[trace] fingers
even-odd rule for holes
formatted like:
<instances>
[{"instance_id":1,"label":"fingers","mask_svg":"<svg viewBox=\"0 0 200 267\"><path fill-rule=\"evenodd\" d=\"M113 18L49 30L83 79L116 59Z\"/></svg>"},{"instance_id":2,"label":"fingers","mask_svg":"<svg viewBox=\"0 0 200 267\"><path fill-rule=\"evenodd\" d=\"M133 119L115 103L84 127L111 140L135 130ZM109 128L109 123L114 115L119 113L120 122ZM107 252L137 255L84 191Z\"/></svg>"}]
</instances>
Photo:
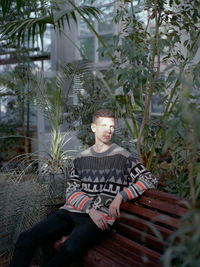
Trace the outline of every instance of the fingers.
<instances>
[{"instance_id":1,"label":"fingers","mask_svg":"<svg viewBox=\"0 0 200 267\"><path fill-rule=\"evenodd\" d=\"M120 217L120 209L117 207L110 206L109 209L109 216L114 217Z\"/></svg>"},{"instance_id":2,"label":"fingers","mask_svg":"<svg viewBox=\"0 0 200 267\"><path fill-rule=\"evenodd\" d=\"M120 217L120 212L119 208L116 208L115 213L117 217Z\"/></svg>"},{"instance_id":3,"label":"fingers","mask_svg":"<svg viewBox=\"0 0 200 267\"><path fill-rule=\"evenodd\" d=\"M104 231L105 230L109 228L109 227L106 220L101 213L94 209L91 209L89 213L89 215L94 222L100 229Z\"/></svg>"},{"instance_id":4,"label":"fingers","mask_svg":"<svg viewBox=\"0 0 200 267\"><path fill-rule=\"evenodd\" d=\"M103 231L108 229L109 228L107 223L104 218L100 220L99 220L97 224L98 227L102 230L103 230Z\"/></svg>"},{"instance_id":5,"label":"fingers","mask_svg":"<svg viewBox=\"0 0 200 267\"><path fill-rule=\"evenodd\" d=\"M109 209L109 215L112 217L120 217L120 207L122 200L122 196L119 194L117 194L115 198L111 203Z\"/></svg>"}]
</instances>

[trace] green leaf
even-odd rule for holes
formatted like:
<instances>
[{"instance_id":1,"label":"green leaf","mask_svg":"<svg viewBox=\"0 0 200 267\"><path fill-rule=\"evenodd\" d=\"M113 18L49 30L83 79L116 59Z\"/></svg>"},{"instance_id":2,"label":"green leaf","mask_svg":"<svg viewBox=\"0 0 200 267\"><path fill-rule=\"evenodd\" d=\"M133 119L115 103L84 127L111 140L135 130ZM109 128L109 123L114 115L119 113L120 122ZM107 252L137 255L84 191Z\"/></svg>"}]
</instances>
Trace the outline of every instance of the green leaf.
<instances>
[{"instance_id":1,"label":"green leaf","mask_svg":"<svg viewBox=\"0 0 200 267\"><path fill-rule=\"evenodd\" d=\"M189 39L188 39L184 41L184 42L183 44L186 48L189 42Z\"/></svg>"},{"instance_id":2,"label":"green leaf","mask_svg":"<svg viewBox=\"0 0 200 267\"><path fill-rule=\"evenodd\" d=\"M175 3L178 5L180 5L180 0L175 0Z\"/></svg>"}]
</instances>

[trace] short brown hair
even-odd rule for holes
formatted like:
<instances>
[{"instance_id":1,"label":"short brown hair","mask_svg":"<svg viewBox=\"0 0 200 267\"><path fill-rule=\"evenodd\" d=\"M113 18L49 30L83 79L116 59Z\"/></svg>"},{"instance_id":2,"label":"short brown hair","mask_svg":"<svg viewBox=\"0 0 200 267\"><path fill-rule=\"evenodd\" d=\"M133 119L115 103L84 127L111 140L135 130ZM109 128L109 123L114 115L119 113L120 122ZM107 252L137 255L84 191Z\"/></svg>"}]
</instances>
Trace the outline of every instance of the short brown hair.
<instances>
[{"instance_id":1,"label":"short brown hair","mask_svg":"<svg viewBox=\"0 0 200 267\"><path fill-rule=\"evenodd\" d=\"M98 111L94 112L93 116L92 120L93 118L93 123L95 122L97 118L102 117L111 118L115 118L115 116L113 112L114 111L112 111L108 109L99 109L101 110L96 110Z\"/></svg>"}]
</instances>

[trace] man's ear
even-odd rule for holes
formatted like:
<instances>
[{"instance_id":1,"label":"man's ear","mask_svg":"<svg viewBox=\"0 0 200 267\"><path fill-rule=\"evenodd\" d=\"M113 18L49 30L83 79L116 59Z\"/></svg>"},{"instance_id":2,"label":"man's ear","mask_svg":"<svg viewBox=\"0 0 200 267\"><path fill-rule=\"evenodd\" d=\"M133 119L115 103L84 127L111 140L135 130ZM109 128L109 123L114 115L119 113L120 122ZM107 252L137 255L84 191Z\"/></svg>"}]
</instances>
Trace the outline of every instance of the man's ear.
<instances>
[{"instance_id":1,"label":"man's ear","mask_svg":"<svg viewBox=\"0 0 200 267\"><path fill-rule=\"evenodd\" d=\"M93 122L91 125L92 132L96 133L95 132L96 130L96 126Z\"/></svg>"}]
</instances>

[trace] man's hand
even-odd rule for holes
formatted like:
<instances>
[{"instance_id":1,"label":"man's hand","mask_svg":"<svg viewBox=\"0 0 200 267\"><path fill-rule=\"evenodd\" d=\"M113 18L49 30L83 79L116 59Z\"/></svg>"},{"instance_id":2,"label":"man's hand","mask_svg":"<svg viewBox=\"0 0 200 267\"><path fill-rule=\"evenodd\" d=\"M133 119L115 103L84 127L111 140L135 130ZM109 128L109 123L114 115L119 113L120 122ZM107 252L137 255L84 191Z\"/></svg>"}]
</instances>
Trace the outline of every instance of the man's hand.
<instances>
[{"instance_id":1,"label":"man's hand","mask_svg":"<svg viewBox=\"0 0 200 267\"><path fill-rule=\"evenodd\" d=\"M109 229L108 225L106 220L101 213L101 212L98 211L93 208L91 208L89 212L89 215L94 222L100 229L104 231L104 230Z\"/></svg>"},{"instance_id":2,"label":"man's hand","mask_svg":"<svg viewBox=\"0 0 200 267\"><path fill-rule=\"evenodd\" d=\"M111 203L109 207L109 216L114 217L120 217L120 207L122 200L122 196L119 194L117 194L113 201Z\"/></svg>"}]
</instances>

